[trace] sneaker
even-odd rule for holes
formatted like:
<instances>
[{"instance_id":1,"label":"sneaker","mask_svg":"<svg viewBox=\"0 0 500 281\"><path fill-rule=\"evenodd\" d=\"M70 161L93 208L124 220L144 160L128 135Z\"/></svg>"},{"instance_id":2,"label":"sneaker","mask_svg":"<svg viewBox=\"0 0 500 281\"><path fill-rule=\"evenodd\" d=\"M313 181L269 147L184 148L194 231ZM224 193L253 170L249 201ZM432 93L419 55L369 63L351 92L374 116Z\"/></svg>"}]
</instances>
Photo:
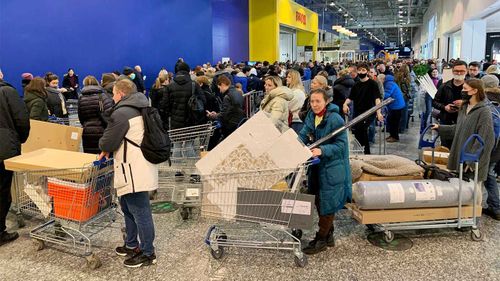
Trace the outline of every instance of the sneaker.
<instances>
[{"instance_id":1,"label":"sneaker","mask_svg":"<svg viewBox=\"0 0 500 281\"><path fill-rule=\"evenodd\" d=\"M486 208L482 210L483 214L484 214L491 217L491 218L495 220L499 220L500 222L500 210L495 211L489 208Z\"/></svg>"},{"instance_id":2,"label":"sneaker","mask_svg":"<svg viewBox=\"0 0 500 281\"><path fill-rule=\"evenodd\" d=\"M399 140L395 138L391 137L386 140L389 144L390 143L399 142Z\"/></svg>"},{"instance_id":3,"label":"sneaker","mask_svg":"<svg viewBox=\"0 0 500 281\"><path fill-rule=\"evenodd\" d=\"M124 265L127 267L132 268L137 268L143 266L147 266L155 264L157 262L155 254L153 254L150 256L143 255L145 254L141 252L139 252L132 257L124 261Z\"/></svg>"},{"instance_id":4,"label":"sneaker","mask_svg":"<svg viewBox=\"0 0 500 281\"><path fill-rule=\"evenodd\" d=\"M19 234L16 232L9 233L6 231L5 231L0 234L0 246L6 244L15 240L19 237Z\"/></svg>"},{"instance_id":5,"label":"sneaker","mask_svg":"<svg viewBox=\"0 0 500 281\"><path fill-rule=\"evenodd\" d=\"M304 253L308 255L313 255L321 252L327 249L327 239L323 238L320 238L318 234L316 234L316 237L307 244L309 245L302 249L303 253Z\"/></svg>"},{"instance_id":6,"label":"sneaker","mask_svg":"<svg viewBox=\"0 0 500 281\"><path fill-rule=\"evenodd\" d=\"M126 256L131 257L140 252L140 251L139 247L133 248L135 249L131 249L127 247L125 246L127 245L123 245L123 246L118 247L115 249L115 253L119 256L121 256L125 257Z\"/></svg>"}]
</instances>

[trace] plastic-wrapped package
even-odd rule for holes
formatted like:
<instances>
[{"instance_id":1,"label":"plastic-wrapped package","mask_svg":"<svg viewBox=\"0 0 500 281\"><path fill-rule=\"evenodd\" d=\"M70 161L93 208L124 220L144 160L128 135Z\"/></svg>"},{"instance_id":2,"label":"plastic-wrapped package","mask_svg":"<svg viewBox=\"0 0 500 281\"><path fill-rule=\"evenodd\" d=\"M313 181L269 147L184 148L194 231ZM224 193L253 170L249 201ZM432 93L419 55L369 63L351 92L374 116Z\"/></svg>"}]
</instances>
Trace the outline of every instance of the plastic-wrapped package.
<instances>
[{"instance_id":1,"label":"plastic-wrapped package","mask_svg":"<svg viewBox=\"0 0 500 281\"><path fill-rule=\"evenodd\" d=\"M382 181L358 182L353 185L353 199L359 209L400 209L415 208L438 207L447 207L458 206L459 188L459 178L452 178L449 182L436 180L419 180L397 181ZM474 183L463 181L462 188L462 205L471 205L473 199Z\"/></svg>"}]
</instances>

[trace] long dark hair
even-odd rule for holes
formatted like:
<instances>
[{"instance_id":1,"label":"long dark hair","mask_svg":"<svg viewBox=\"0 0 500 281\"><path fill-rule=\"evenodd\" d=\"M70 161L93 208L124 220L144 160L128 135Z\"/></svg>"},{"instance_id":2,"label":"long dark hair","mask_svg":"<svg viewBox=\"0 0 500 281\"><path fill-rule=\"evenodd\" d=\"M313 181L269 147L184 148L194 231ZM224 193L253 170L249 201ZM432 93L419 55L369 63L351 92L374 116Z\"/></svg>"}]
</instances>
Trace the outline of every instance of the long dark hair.
<instances>
[{"instance_id":1,"label":"long dark hair","mask_svg":"<svg viewBox=\"0 0 500 281\"><path fill-rule=\"evenodd\" d=\"M465 83L466 84L472 88L477 90L477 97L478 101L482 101L485 100L486 96L485 92L484 91L484 84L482 80L473 78L473 79L466 80Z\"/></svg>"},{"instance_id":2,"label":"long dark hair","mask_svg":"<svg viewBox=\"0 0 500 281\"><path fill-rule=\"evenodd\" d=\"M45 88L45 84L46 82L43 78L39 77L35 77L35 78L31 80L29 84L25 87L25 91L27 92L40 93L43 97L47 97L47 92Z\"/></svg>"}]
</instances>

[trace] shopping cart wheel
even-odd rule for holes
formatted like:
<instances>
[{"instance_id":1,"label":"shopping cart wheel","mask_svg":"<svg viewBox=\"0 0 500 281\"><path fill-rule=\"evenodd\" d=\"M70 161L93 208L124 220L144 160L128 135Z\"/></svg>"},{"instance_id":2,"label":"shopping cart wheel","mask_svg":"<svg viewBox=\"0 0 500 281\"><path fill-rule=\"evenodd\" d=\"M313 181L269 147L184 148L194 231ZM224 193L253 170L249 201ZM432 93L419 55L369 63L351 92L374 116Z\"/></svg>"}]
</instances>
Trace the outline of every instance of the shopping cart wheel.
<instances>
[{"instance_id":1,"label":"shopping cart wheel","mask_svg":"<svg viewBox=\"0 0 500 281\"><path fill-rule=\"evenodd\" d=\"M89 268L94 270L95 269L99 268L102 264L100 259L97 255L93 254L86 256L87 266Z\"/></svg>"},{"instance_id":2,"label":"shopping cart wheel","mask_svg":"<svg viewBox=\"0 0 500 281\"><path fill-rule=\"evenodd\" d=\"M36 251L40 251L44 249L45 248L45 244L44 241L37 239L33 239L33 243L36 250Z\"/></svg>"},{"instance_id":3,"label":"shopping cart wheel","mask_svg":"<svg viewBox=\"0 0 500 281\"><path fill-rule=\"evenodd\" d=\"M484 238L484 236L482 232L478 229L474 230L472 230L471 233L471 239L474 241L482 241Z\"/></svg>"},{"instance_id":4,"label":"shopping cart wheel","mask_svg":"<svg viewBox=\"0 0 500 281\"><path fill-rule=\"evenodd\" d=\"M384 233L384 237L383 237L385 242L387 243L391 243L394 239L394 233L391 231L385 231Z\"/></svg>"},{"instance_id":5,"label":"shopping cart wheel","mask_svg":"<svg viewBox=\"0 0 500 281\"><path fill-rule=\"evenodd\" d=\"M189 217L189 208L182 207L180 210L180 214L182 219L185 220L187 220Z\"/></svg>"},{"instance_id":6,"label":"shopping cart wheel","mask_svg":"<svg viewBox=\"0 0 500 281\"><path fill-rule=\"evenodd\" d=\"M292 230L291 234L296 238L299 240L302 238L303 233L301 229L292 229Z\"/></svg>"},{"instance_id":7,"label":"shopping cart wheel","mask_svg":"<svg viewBox=\"0 0 500 281\"><path fill-rule=\"evenodd\" d=\"M17 217L17 223L19 228L21 228L25 227L25 221L23 216L21 215L23 214L18 214Z\"/></svg>"},{"instance_id":8,"label":"shopping cart wheel","mask_svg":"<svg viewBox=\"0 0 500 281\"><path fill-rule=\"evenodd\" d=\"M222 258L224 254L224 248L220 247L219 246L217 250L211 249L210 250L211 254L213 258L218 260Z\"/></svg>"},{"instance_id":9,"label":"shopping cart wheel","mask_svg":"<svg viewBox=\"0 0 500 281\"><path fill-rule=\"evenodd\" d=\"M294 259L296 266L301 267L301 268L306 266L308 262L307 257L307 256L303 254L301 258L300 258L296 256L295 257Z\"/></svg>"}]
</instances>

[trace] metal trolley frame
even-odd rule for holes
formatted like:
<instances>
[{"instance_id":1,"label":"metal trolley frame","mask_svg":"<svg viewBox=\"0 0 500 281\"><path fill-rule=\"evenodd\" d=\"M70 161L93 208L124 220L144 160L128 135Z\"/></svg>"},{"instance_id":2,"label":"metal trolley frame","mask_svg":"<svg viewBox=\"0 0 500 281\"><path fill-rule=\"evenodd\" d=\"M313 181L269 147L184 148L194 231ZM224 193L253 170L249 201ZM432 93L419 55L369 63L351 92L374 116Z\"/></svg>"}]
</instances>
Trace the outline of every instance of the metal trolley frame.
<instances>
[{"instance_id":1,"label":"metal trolley frame","mask_svg":"<svg viewBox=\"0 0 500 281\"><path fill-rule=\"evenodd\" d=\"M42 250L47 243L63 248L69 249L76 253L85 257L89 268L95 269L101 266L101 262L98 256L93 253L91 238L112 225L116 221L117 211L113 186L113 162L111 160L104 162L97 161L86 167L62 169L35 170L16 172L14 178L19 214L41 219L42 223L31 230L30 235L37 250Z\"/></svg>"}]
</instances>

